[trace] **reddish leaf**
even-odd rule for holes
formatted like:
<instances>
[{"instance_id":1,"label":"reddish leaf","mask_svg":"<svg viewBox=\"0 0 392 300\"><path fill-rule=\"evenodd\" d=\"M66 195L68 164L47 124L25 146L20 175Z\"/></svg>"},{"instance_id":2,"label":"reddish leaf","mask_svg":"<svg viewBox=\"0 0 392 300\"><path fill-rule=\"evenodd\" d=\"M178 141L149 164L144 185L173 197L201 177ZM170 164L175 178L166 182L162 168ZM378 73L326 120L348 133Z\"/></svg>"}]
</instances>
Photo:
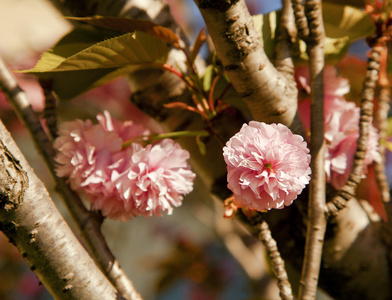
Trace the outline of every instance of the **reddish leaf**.
<instances>
[{"instance_id":1,"label":"reddish leaf","mask_svg":"<svg viewBox=\"0 0 392 300\"><path fill-rule=\"evenodd\" d=\"M195 59L202 45L203 45L207 38L205 30L205 28L203 28L199 33L192 48L191 57L191 59L192 63Z\"/></svg>"}]
</instances>

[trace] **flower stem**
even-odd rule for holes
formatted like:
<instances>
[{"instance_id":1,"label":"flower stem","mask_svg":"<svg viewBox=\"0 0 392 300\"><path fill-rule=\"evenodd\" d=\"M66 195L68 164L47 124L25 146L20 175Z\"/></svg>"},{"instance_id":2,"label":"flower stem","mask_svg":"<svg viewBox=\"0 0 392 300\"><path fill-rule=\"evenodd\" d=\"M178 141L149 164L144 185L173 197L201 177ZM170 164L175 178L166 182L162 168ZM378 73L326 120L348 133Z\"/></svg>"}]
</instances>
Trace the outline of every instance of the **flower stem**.
<instances>
[{"instance_id":1,"label":"flower stem","mask_svg":"<svg viewBox=\"0 0 392 300\"><path fill-rule=\"evenodd\" d=\"M125 141L122 146L124 148L129 147L132 143L137 142L142 142L151 143L160 140L168 138L190 137L204 136L208 136L211 134L207 131L205 130L201 130L199 131L180 131L149 135L139 136L129 140Z\"/></svg>"}]
</instances>

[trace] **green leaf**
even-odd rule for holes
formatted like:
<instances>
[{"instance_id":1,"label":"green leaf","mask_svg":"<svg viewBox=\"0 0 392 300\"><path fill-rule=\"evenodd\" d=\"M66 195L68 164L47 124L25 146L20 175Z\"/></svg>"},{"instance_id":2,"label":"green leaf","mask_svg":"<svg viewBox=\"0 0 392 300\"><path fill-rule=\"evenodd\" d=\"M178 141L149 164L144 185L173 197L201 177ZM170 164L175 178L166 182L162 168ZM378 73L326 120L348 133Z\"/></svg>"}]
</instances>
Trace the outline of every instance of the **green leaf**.
<instances>
[{"instance_id":1,"label":"green leaf","mask_svg":"<svg viewBox=\"0 0 392 300\"><path fill-rule=\"evenodd\" d=\"M170 29L159 25L150 21L146 20L140 20L128 18L99 16L96 16L86 17L66 17L66 19L79 21L109 29L118 31L122 32L126 32L141 31L152 35L159 39L163 40L165 42L178 46L179 42L179 37Z\"/></svg>"},{"instance_id":2,"label":"green leaf","mask_svg":"<svg viewBox=\"0 0 392 300\"><path fill-rule=\"evenodd\" d=\"M75 28L69 33L60 40L54 48L43 53L40 59L34 68L35 71L40 72L44 72L53 69L63 62L65 58L69 57L86 48L105 39L104 37L97 37L96 33L90 30L86 30L85 28ZM30 72L31 70L21 71L22 72Z\"/></svg>"},{"instance_id":3,"label":"green leaf","mask_svg":"<svg viewBox=\"0 0 392 300\"><path fill-rule=\"evenodd\" d=\"M202 155L206 155L207 151L207 148L205 144L202 140L200 136L198 136L196 137L196 141L200 154Z\"/></svg>"},{"instance_id":4,"label":"green leaf","mask_svg":"<svg viewBox=\"0 0 392 300\"><path fill-rule=\"evenodd\" d=\"M117 77L124 75L141 67L146 67L159 68L166 62L169 50L164 42L150 35L143 32L135 32L126 34L103 41L88 47L68 57L66 56L77 51L79 45L72 43L59 45L52 50L45 53L34 68L23 72L28 73L32 73L39 76L51 78L53 82L53 88L60 98L65 100L72 98L81 93L87 90L106 83Z\"/></svg>"},{"instance_id":5,"label":"green leaf","mask_svg":"<svg viewBox=\"0 0 392 300\"><path fill-rule=\"evenodd\" d=\"M369 16L361 10L347 5L342 5L323 2L323 15L324 25L326 33L326 37L324 41L324 46L325 60L327 64L336 64L342 60L346 54L352 42L360 38L363 38L374 34L375 27ZM308 61L308 56L306 50L306 45L304 41L299 41L299 58Z\"/></svg>"},{"instance_id":6,"label":"green leaf","mask_svg":"<svg viewBox=\"0 0 392 300\"><path fill-rule=\"evenodd\" d=\"M230 85L228 90L226 92L221 100L222 100L226 103L234 107L243 113L244 115L249 116L251 115L248 108L246 104L238 94L232 85ZM219 97L222 93L228 86L230 82L227 76L224 74L225 75L221 76L216 84L214 91L214 98L215 98Z\"/></svg>"},{"instance_id":7,"label":"green leaf","mask_svg":"<svg viewBox=\"0 0 392 300\"><path fill-rule=\"evenodd\" d=\"M361 38L374 34L375 30L375 26L368 14L361 10L352 6L335 4L323 2L323 18L326 35L331 38L342 38L347 37L350 43L355 40Z\"/></svg>"},{"instance_id":8,"label":"green leaf","mask_svg":"<svg viewBox=\"0 0 392 300\"><path fill-rule=\"evenodd\" d=\"M277 27L277 23L280 19L280 11L273 11L267 14L261 14L252 16L253 21L256 29L261 36L261 44L266 54L270 59L273 57L275 44L276 31Z\"/></svg>"},{"instance_id":9,"label":"green leaf","mask_svg":"<svg viewBox=\"0 0 392 300\"><path fill-rule=\"evenodd\" d=\"M107 40L93 45L69 57L65 58L52 52L50 56L45 56L41 57L46 61L25 72L32 73L49 72L72 71L122 67L131 64L135 64L153 62L159 62L163 63L167 60L168 51L167 47L161 42L149 35L141 32L130 33Z\"/></svg>"},{"instance_id":10,"label":"green leaf","mask_svg":"<svg viewBox=\"0 0 392 300\"><path fill-rule=\"evenodd\" d=\"M346 5L334 4L323 1L323 18L326 35L324 42L324 46L325 60L327 64L336 64L345 56L352 42L358 39L370 36L375 33L375 26L369 16L364 11L354 7ZM270 58L273 52L274 44L273 40L275 37L274 33L276 29L273 22L278 22L279 18L270 14L265 16L261 15L255 16L254 20L256 28L260 28L261 24L264 47L267 54ZM301 60L308 61L308 56L306 50L306 45L304 41L300 40L297 45L297 57Z\"/></svg>"},{"instance_id":11,"label":"green leaf","mask_svg":"<svg viewBox=\"0 0 392 300\"><path fill-rule=\"evenodd\" d=\"M227 75L222 74L216 83L213 93L213 97L216 99L221 96L224 91L225 92L222 99L219 99L241 111L245 115L250 115L249 111L245 103L241 98L236 92L228 79ZM216 65L208 65L202 78L203 88L204 91L209 92L211 88L213 78L217 75Z\"/></svg>"},{"instance_id":12,"label":"green leaf","mask_svg":"<svg viewBox=\"0 0 392 300\"><path fill-rule=\"evenodd\" d=\"M209 65L205 70L205 71L202 77L203 86L203 90L207 92L210 90L212 82L212 78L213 78L215 72L214 71L215 68L214 65Z\"/></svg>"},{"instance_id":13,"label":"green leaf","mask_svg":"<svg viewBox=\"0 0 392 300\"><path fill-rule=\"evenodd\" d=\"M325 60L326 64L330 64L332 65L336 64L342 60L346 54L350 46L349 37L335 38L330 38L326 37L324 41L324 50ZM303 60L308 61L308 55L306 49L306 45L304 41L300 40L299 43L299 58Z\"/></svg>"}]
</instances>

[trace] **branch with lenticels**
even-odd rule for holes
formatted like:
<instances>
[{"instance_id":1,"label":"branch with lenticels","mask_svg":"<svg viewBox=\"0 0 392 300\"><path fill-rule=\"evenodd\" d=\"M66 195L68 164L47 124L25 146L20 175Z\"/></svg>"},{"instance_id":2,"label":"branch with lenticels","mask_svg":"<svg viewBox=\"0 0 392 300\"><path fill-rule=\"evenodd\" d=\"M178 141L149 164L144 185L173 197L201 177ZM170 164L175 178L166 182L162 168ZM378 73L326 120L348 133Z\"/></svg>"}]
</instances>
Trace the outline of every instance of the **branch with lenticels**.
<instances>
[{"instance_id":1,"label":"branch with lenticels","mask_svg":"<svg viewBox=\"0 0 392 300\"><path fill-rule=\"evenodd\" d=\"M265 53L244 0L227 2L223 1L211 2L213 1L195 1L199 8L205 21L208 31L214 43L217 55L222 63L224 70L236 91L247 105L252 114L253 119L267 123L281 123L296 129L295 122L300 122L296 116L297 108L297 88L286 77L275 68Z\"/></svg>"},{"instance_id":2,"label":"branch with lenticels","mask_svg":"<svg viewBox=\"0 0 392 300\"><path fill-rule=\"evenodd\" d=\"M126 299L132 299L137 300L141 299L134 287L131 281L127 276L109 249L100 228L103 219L97 214L87 210L78 195L69 186L64 178L57 177L55 173L55 168L56 164L54 158L56 153L38 118L32 108L25 94L18 85L14 77L0 58L0 89L4 92L15 111L31 135L39 152L42 156L53 176L57 186L56 187L63 199L84 241L101 269L111 282Z\"/></svg>"}]
</instances>

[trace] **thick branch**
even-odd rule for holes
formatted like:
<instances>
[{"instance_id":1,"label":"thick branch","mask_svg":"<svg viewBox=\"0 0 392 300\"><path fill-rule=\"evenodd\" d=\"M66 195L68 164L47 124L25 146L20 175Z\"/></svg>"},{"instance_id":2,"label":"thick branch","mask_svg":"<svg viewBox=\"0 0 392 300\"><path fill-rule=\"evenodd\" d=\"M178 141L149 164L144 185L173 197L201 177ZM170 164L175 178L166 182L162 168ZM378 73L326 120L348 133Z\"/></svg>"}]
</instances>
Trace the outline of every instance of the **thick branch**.
<instances>
[{"instance_id":1,"label":"thick branch","mask_svg":"<svg viewBox=\"0 0 392 300\"><path fill-rule=\"evenodd\" d=\"M254 119L268 123L282 123L288 126L293 124L297 109L297 91L295 85L287 81L286 77L277 71L266 55L260 43L260 38L254 27L252 20L244 0L234 1L201 1L196 1L206 23L208 31L214 43L217 54L233 86L248 106Z\"/></svg>"},{"instance_id":2,"label":"thick branch","mask_svg":"<svg viewBox=\"0 0 392 300\"><path fill-rule=\"evenodd\" d=\"M307 46L309 57L310 82L311 86L311 138L310 145L312 177L310 184L309 205L308 212L309 218L307 230L305 249L305 254L299 292L299 299L315 299L317 289L324 238L327 220L325 214L326 208L325 191L325 173L324 168L325 156L324 127L324 87L323 80L324 58L324 30L321 9L321 1L306 1L305 5L306 15L309 24L310 34Z\"/></svg>"},{"instance_id":3,"label":"thick branch","mask_svg":"<svg viewBox=\"0 0 392 300\"><path fill-rule=\"evenodd\" d=\"M140 299L139 295L135 290L132 283L128 278L110 251L100 230L101 221L96 214L89 212L85 207L77 194L71 190L65 179L57 177L54 170L56 165L54 159L56 153L52 146L50 141L24 93L17 84L15 80L0 58L0 87L4 92L19 117L32 136L38 150L43 157L51 172L55 180L57 189L60 193L81 235L98 264L110 280L127 299Z\"/></svg>"},{"instance_id":4,"label":"thick branch","mask_svg":"<svg viewBox=\"0 0 392 300\"><path fill-rule=\"evenodd\" d=\"M1 122L0 124L0 228L8 237L11 243L15 245L26 261L55 299L117 299L121 298L115 289L96 266L88 254L80 244L57 210L44 186L34 173Z\"/></svg>"}]
</instances>

